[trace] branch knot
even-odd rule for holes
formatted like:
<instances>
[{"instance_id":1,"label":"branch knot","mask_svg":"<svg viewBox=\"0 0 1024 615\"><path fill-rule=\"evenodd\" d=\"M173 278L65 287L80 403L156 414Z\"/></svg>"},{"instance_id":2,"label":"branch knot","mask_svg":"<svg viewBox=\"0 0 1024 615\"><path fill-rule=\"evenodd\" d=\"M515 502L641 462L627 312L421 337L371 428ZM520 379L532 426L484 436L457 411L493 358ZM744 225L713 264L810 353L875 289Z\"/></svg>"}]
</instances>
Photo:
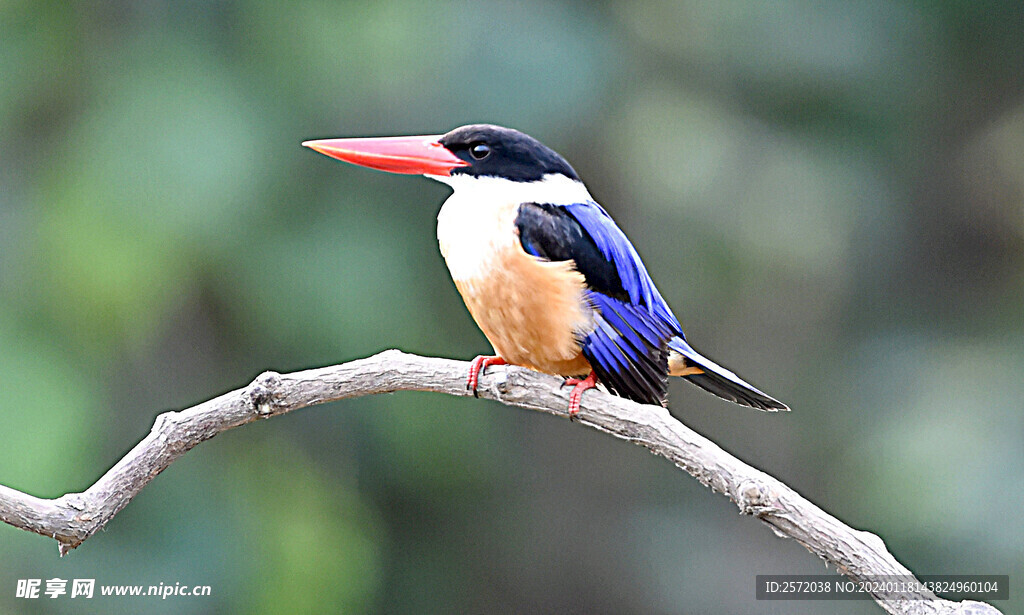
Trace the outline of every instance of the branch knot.
<instances>
[{"instance_id":1,"label":"branch knot","mask_svg":"<svg viewBox=\"0 0 1024 615\"><path fill-rule=\"evenodd\" d=\"M269 418L274 412L280 397L282 384L281 375L274 371L267 371L260 374L247 388L245 392L246 405L261 418Z\"/></svg>"},{"instance_id":2,"label":"branch knot","mask_svg":"<svg viewBox=\"0 0 1024 615\"><path fill-rule=\"evenodd\" d=\"M777 495L768 483L760 480L748 479L739 484L735 490L736 502L741 514L757 516L759 517L767 513L778 511Z\"/></svg>"}]
</instances>

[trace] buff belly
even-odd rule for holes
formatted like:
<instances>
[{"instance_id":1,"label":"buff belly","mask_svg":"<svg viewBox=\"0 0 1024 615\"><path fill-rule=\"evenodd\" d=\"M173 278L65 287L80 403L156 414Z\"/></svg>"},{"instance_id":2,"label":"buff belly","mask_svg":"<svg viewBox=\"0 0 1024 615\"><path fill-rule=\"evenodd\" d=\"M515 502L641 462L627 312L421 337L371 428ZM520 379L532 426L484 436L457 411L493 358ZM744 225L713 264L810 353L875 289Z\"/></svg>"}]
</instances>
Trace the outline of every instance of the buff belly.
<instances>
[{"instance_id":1,"label":"buff belly","mask_svg":"<svg viewBox=\"0 0 1024 615\"><path fill-rule=\"evenodd\" d=\"M491 275L474 280L457 280L456 285L474 319L492 345L496 353L510 363L549 373L567 376L581 375L590 372L590 365L581 353L580 336L585 334L589 321L588 311L583 304L583 278L567 263L542 262L520 250L521 255L517 255L511 254L502 259L503 265L492 270Z\"/></svg>"},{"instance_id":2,"label":"buff belly","mask_svg":"<svg viewBox=\"0 0 1024 615\"><path fill-rule=\"evenodd\" d=\"M457 288L472 316L499 356L509 363L563 376L577 376L589 373L590 365L581 353L580 340L593 328L591 310L585 299L585 280L571 261L557 262L544 261L526 253L522 248L515 230L515 217L519 203L492 205L459 201L454 195L445 204L439 216L438 234L441 250Z\"/></svg>"}]
</instances>

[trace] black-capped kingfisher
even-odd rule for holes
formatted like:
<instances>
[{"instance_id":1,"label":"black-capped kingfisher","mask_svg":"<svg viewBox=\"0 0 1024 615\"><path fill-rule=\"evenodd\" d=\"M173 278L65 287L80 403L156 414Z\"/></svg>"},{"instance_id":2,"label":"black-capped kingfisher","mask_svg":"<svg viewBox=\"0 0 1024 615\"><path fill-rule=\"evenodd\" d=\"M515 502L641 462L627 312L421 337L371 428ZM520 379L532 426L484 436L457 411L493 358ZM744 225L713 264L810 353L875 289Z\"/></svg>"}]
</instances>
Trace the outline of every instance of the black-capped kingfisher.
<instances>
[{"instance_id":1,"label":"black-capped kingfisher","mask_svg":"<svg viewBox=\"0 0 1024 615\"><path fill-rule=\"evenodd\" d=\"M597 203L568 162L541 142L517 130L491 125L466 125L443 135L314 140L302 144L341 161L393 173L421 174L455 189L439 211L437 230L440 249L455 284L471 314L495 350L493 356L478 356L472 363L466 386L475 392L480 372L490 365L513 364L564 377L574 387L570 396L569 418L578 413L583 392L599 383L615 394L643 403L666 405L668 376L679 376L726 400L764 410L788 410L787 406L750 385L731 371L700 354L686 341L680 323L655 286L635 248L604 209Z\"/></svg>"}]
</instances>

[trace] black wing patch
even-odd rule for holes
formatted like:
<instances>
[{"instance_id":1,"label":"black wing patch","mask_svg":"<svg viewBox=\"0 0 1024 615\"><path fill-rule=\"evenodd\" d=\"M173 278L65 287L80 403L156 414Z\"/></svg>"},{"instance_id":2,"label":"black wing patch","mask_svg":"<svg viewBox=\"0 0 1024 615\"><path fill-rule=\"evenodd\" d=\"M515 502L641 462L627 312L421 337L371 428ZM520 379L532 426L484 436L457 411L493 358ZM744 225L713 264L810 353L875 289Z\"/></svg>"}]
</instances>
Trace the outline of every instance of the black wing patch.
<instances>
[{"instance_id":1,"label":"black wing patch","mask_svg":"<svg viewBox=\"0 0 1024 615\"><path fill-rule=\"evenodd\" d=\"M594 241L574 217L561 207L547 204L524 203L519 208L515 223L523 249L531 255L551 261L574 261L576 269L584 276L588 287L609 296L628 302L630 298L623 286L615 265L604 256Z\"/></svg>"}]
</instances>

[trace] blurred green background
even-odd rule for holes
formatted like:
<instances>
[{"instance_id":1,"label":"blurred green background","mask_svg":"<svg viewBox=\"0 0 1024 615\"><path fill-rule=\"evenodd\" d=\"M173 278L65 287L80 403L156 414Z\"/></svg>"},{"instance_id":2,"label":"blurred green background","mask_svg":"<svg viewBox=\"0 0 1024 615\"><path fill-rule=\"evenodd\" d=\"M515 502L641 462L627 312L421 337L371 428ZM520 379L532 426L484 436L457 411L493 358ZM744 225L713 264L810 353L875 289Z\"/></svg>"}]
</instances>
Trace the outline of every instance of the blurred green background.
<instances>
[{"instance_id":1,"label":"blurred green background","mask_svg":"<svg viewBox=\"0 0 1024 615\"><path fill-rule=\"evenodd\" d=\"M395 346L414 353L467 358L490 349L461 303L437 250L433 222L448 189L421 178L392 176L337 164L298 145L314 137L439 133L472 121L498 123L526 130L565 155L632 239L695 345L794 407L789 415L767 415L724 403L684 383L671 388L672 412L741 458L773 474L852 526L876 532L915 573L1009 573L1014 601L998 604L1007 613L1024 613L1024 401L1024 10L1019 2L672 2L667 0L475 2L58 2L5 0L0 12L0 483L45 497L83 490L147 433L157 413L189 406L245 384L266 368L287 371L347 361ZM190 452L155 480L101 533L61 560L52 540L0 526L0 612L266 613L271 612L880 613L872 602L754 602L755 574L820 573L826 569L797 543L780 539L659 457L566 421L478 400L405 393L322 406L231 431ZM205 584L213 588L206 598L15 599L17 578L95 578L98 584Z\"/></svg>"}]
</instances>

